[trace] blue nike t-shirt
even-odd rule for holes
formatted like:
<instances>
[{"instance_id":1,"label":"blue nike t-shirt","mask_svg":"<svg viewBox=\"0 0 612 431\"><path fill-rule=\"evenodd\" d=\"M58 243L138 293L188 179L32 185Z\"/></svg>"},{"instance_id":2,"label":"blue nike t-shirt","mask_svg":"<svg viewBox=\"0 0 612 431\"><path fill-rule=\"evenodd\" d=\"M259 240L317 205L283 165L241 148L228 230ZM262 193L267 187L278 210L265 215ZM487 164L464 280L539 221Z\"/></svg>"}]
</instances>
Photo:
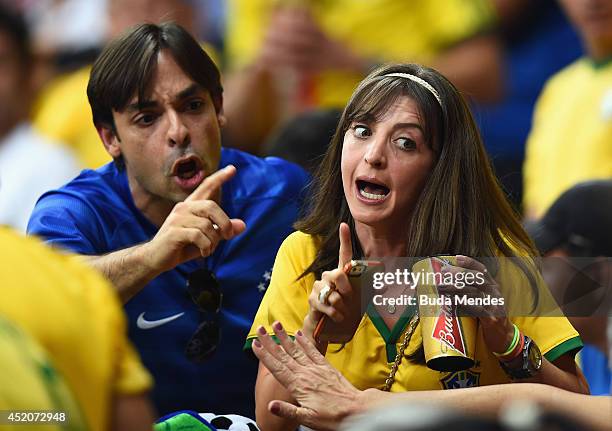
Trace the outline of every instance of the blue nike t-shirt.
<instances>
[{"instance_id":1,"label":"blue nike t-shirt","mask_svg":"<svg viewBox=\"0 0 612 431\"><path fill-rule=\"evenodd\" d=\"M222 241L210 257L185 263L160 275L146 286L125 305L129 323L129 335L155 379L153 398L160 415L183 409L254 417L254 388L258 362L242 351L244 341L269 281L274 260L280 244L292 231L292 225L297 217L302 195L308 180L307 174L298 166L277 158L259 158L233 149L222 149L220 168L232 163L237 169L236 175L222 186L222 208L230 218L241 218L248 226L244 233L228 241ZM158 230L135 206L130 192L126 173L112 162L96 170L86 170L63 188L45 193L37 203L29 222L28 233L42 237L46 242L85 255L100 255L150 241ZM223 293L223 303L218 315L202 314L192 301L186 289L186 276L198 268L207 268L215 274ZM212 357L198 364L187 359L184 353L186 344L204 319L217 321L221 328L221 341Z\"/></svg>"}]
</instances>

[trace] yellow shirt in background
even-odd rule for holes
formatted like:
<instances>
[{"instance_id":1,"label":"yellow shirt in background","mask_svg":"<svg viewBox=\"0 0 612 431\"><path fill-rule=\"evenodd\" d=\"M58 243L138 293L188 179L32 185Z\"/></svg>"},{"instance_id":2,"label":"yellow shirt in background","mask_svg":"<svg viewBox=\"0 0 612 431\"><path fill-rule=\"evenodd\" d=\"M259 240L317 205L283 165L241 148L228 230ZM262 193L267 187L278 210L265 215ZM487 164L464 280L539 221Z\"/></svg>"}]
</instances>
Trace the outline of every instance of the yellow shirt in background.
<instances>
[{"instance_id":1,"label":"yellow shirt in background","mask_svg":"<svg viewBox=\"0 0 612 431\"><path fill-rule=\"evenodd\" d=\"M152 379L141 363L126 334L126 326L122 308L115 293L106 281L93 270L84 266L75 257L57 254L35 239L22 237L4 228L0 229L0 315L15 323L45 350L55 369L65 379L81 409L90 429L96 431L108 430L111 411L111 398L113 394L124 395L139 394L149 390L152 384ZM27 394L28 388L22 387Z\"/></svg>"},{"instance_id":2,"label":"yellow shirt in background","mask_svg":"<svg viewBox=\"0 0 612 431\"><path fill-rule=\"evenodd\" d=\"M345 43L348 48L358 55L380 62L416 62L426 64L446 49L489 28L494 22L494 12L487 0L418 0L408 1L386 0L342 0L326 1L315 0L295 2L300 5L307 5L324 32ZM226 36L226 58L229 69L236 70L250 64L256 56L264 37L271 13L276 6L293 2L263 0L230 0ZM330 70L315 76L311 98L315 107L343 108L358 83L363 78L361 74Z\"/></svg>"},{"instance_id":3,"label":"yellow shirt in background","mask_svg":"<svg viewBox=\"0 0 612 431\"><path fill-rule=\"evenodd\" d=\"M312 274L296 280L315 259L317 248L312 236L296 231L288 237L281 246L276 259L270 284L259 308L244 348L249 348L259 326L263 325L269 333L273 333L271 325L275 321L280 321L289 335L293 336L301 327L309 308L307 300L316 277ZM339 345L330 344L325 358L337 369L358 389L381 388L389 374L397 351L401 344L407 324L416 310L416 306L408 306L393 329L389 330L373 306L363 318L352 340L337 352ZM435 371L424 365L412 364L405 357L398 369L391 391L396 392L419 390L431 390L507 383L511 381L501 368L497 359L486 347L480 327L477 336L475 352L476 366L468 370L448 373ZM524 334L532 338L550 362L564 354L581 347L582 343L578 334L565 317L517 317L511 319ZM410 354L416 351L422 343L421 328L419 323L404 353ZM508 281L514 275L501 273L499 278Z\"/></svg>"},{"instance_id":4,"label":"yellow shirt in background","mask_svg":"<svg viewBox=\"0 0 612 431\"><path fill-rule=\"evenodd\" d=\"M94 169L113 160L106 151L93 123L91 110L86 93L91 66L87 66L69 74L59 77L43 90L36 104L33 123L37 131L54 140L66 144L74 153L83 167Z\"/></svg>"},{"instance_id":5,"label":"yellow shirt in background","mask_svg":"<svg viewBox=\"0 0 612 431\"><path fill-rule=\"evenodd\" d=\"M4 431L19 431L25 429L25 424L20 421L20 413L35 410L53 413L59 422L55 423L50 421L53 417L44 416L44 422L28 420L27 425L28 431L34 431L87 430L80 411L71 391L62 376L58 374L48 356L38 343L16 326L7 321L0 316L0 392L0 411L5 411L0 427ZM13 412L13 418L8 417L9 412Z\"/></svg>"},{"instance_id":6,"label":"yellow shirt in background","mask_svg":"<svg viewBox=\"0 0 612 431\"><path fill-rule=\"evenodd\" d=\"M539 219L563 192L579 182L594 179L606 179L612 177L612 59L603 64L597 65L587 58L578 60L558 73L549 80L537 102L532 128L527 142L524 169L524 206L527 217Z\"/></svg>"}]
</instances>

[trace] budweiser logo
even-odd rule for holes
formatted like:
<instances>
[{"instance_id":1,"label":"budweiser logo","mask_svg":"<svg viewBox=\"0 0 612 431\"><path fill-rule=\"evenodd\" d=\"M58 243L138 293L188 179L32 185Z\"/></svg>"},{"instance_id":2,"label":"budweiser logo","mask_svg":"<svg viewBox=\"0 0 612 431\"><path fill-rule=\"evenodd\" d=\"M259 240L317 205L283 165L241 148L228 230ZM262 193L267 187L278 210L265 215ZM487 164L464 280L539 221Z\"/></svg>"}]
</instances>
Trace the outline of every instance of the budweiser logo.
<instances>
[{"instance_id":1,"label":"budweiser logo","mask_svg":"<svg viewBox=\"0 0 612 431\"><path fill-rule=\"evenodd\" d=\"M448 347L464 356L467 356L463 332L460 321L456 314L455 309L452 305L441 305L440 312L433 327L432 337L440 342L441 352L446 354ZM442 266L444 263L442 260L435 258L430 259L432 268L435 273L440 273Z\"/></svg>"},{"instance_id":2,"label":"budweiser logo","mask_svg":"<svg viewBox=\"0 0 612 431\"><path fill-rule=\"evenodd\" d=\"M441 307L441 313L437 318L433 330L432 337L440 342L442 351L442 353L446 353L446 348L450 348L464 356L467 356L461 324L452 306L445 305Z\"/></svg>"}]
</instances>

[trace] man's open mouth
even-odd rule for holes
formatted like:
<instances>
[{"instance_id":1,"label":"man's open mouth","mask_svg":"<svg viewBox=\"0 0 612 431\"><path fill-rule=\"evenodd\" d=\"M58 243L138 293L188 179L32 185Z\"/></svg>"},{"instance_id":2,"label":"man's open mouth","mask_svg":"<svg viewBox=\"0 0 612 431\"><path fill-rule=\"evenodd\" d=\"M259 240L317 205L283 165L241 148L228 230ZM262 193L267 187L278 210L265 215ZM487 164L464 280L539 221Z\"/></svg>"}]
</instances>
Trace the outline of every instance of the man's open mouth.
<instances>
[{"instance_id":1,"label":"man's open mouth","mask_svg":"<svg viewBox=\"0 0 612 431\"><path fill-rule=\"evenodd\" d=\"M195 176L202 168L201 162L198 158L194 157L189 157L187 158L178 160L175 164L173 168L173 175L174 175L181 179L189 179Z\"/></svg>"},{"instance_id":2,"label":"man's open mouth","mask_svg":"<svg viewBox=\"0 0 612 431\"><path fill-rule=\"evenodd\" d=\"M384 200L391 190L385 185L363 180L357 180L356 183L358 189L361 196L369 200Z\"/></svg>"}]
</instances>

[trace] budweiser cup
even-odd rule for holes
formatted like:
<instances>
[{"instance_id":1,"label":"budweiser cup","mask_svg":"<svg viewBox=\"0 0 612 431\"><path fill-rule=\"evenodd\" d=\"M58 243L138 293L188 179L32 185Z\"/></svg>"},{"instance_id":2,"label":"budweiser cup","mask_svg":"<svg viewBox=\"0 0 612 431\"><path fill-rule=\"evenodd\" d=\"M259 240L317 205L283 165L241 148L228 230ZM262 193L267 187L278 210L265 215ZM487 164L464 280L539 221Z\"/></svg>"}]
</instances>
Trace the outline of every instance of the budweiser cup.
<instances>
[{"instance_id":1,"label":"budweiser cup","mask_svg":"<svg viewBox=\"0 0 612 431\"><path fill-rule=\"evenodd\" d=\"M454 295L450 296L439 295L438 286L447 283L449 274L442 274L441 269L445 264L456 265L456 258L452 256L437 256L423 259L415 263L412 268L413 278L417 285L417 291L421 329L426 363L429 368L439 371L457 371L471 368L474 364L474 355L477 333L477 319L472 317L457 316Z\"/></svg>"}]
</instances>

